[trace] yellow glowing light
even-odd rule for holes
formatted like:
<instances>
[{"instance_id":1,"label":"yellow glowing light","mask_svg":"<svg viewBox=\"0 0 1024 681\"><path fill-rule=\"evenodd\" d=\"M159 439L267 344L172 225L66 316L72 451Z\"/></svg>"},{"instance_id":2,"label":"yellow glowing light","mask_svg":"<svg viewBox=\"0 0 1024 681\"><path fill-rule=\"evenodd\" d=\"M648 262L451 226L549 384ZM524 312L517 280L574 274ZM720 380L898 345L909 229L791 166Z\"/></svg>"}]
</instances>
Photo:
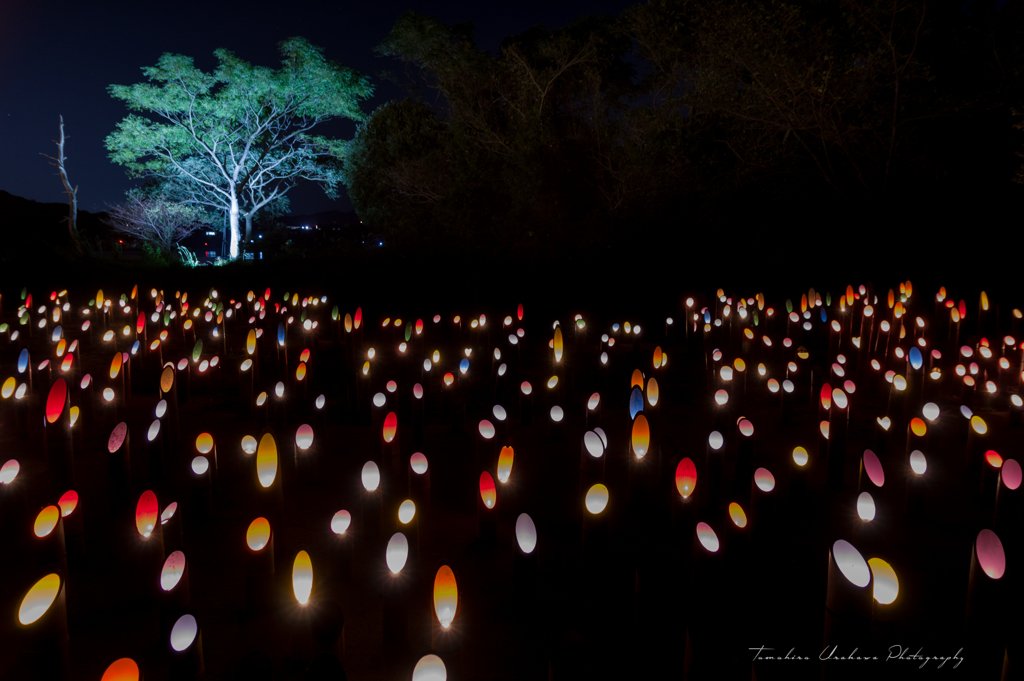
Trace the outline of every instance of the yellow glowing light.
<instances>
[{"instance_id":1,"label":"yellow glowing light","mask_svg":"<svg viewBox=\"0 0 1024 681\"><path fill-rule=\"evenodd\" d=\"M200 453L205 455L210 453L213 450L214 442L212 435L208 433L201 433L196 440L196 450Z\"/></svg>"},{"instance_id":2,"label":"yellow glowing light","mask_svg":"<svg viewBox=\"0 0 1024 681\"><path fill-rule=\"evenodd\" d=\"M56 599L60 591L61 581L60 576L54 573L45 576L31 587L22 600L19 612L19 622L23 625L28 625L34 623L44 615Z\"/></svg>"},{"instance_id":3,"label":"yellow glowing light","mask_svg":"<svg viewBox=\"0 0 1024 681\"><path fill-rule=\"evenodd\" d=\"M975 415L970 418L970 424L975 433L979 435L985 435L987 432L987 423L979 416Z\"/></svg>"},{"instance_id":4,"label":"yellow glowing light","mask_svg":"<svg viewBox=\"0 0 1024 681\"><path fill-rule=\"evenodd\" d=\"M803 467L808 463L809 457L807 450L800 445L793 450L792 456L794 461L798 466Z\"/></svg>"},{"instance_id":5,"label":"yellow glowing light","mask_svg":"<svg viewBox=\"0 0 1024 681\"><path fill-rule=\"evenodd\" d=\"M596 515L600 514L606 508L609 498L609 492L605 485L599 483L592 486L588 491L585 498L585 505L587 509L591 514Z\"/></svg>"},{"instance_id":6,"label":"yellow glowing light","mask_svg":"<svg viewBox=\"0 0 1024 681\"><path fill-rule=\"evenodd\" d=\"M872 575L873 589L873 596L876 602L883 605L891 604L896 600L899 590L897 575L889 563L877 557L867 560Z\"/></svg>"},{"instance_id":7,"label":"yellow glowing light","mask_svg":"<svg viewBox=\"0 0 1024 681\"><path fill-rule=\"evenodd\" d=\"M645 456L649 449L650 443L650 429L649 424L645 416L641 413L636 416L632 427L631 442L632 450L637 459L641 459Z\"/></svg>"},{"instance_id":8,"label":"yellow glowing light","mask_svg":"<svg viewBox=\"0 0 1024 681\"><path fill-rule=\"evenodd\" d=\"M242 448L245 453L250 455L256 452L258 445L256 440L252 435L247 435L242 438L241 445Z\"/></svg>"},{"instance_id":9,"label":"yellow glowing light","mask_svg":"<svg viewBox=\"0 0 1024 681\"><path fill-rule=\"evenodd\" d=\"M508 482L512 468L514 459L514 451L512 446L503 446L500 452L496 471L499 482L504 483Z\"/></svg>"},{"instance_id":10,"label":"yellow glowing light","mask_svg":"<svg viewBox=\"0 0 1024 681\"><path fill-rule=\"evenodd\" d=\"M747 518L745 513L741 506L735 502L729 504L728 510L730 517L734 524L739 528L745 528L747 524Z\"/></svg>"},{"instance_id":11,"label":"yellow glowing light","mask_svg":"<svg viewBox=\"0 0 1024 681\"><path fill-rule=\"evenodd\" d=\"M442 565L435 576L433 592L434 610L439 622L444 629L448 629L453 621L456 613L458 602L458 591L454 573L448 565Z\"/></svg>"},{"instance_id":12,"label":"yellow glowing light","mask_svg":"<svg viewBox=\"0 0 1024 681\"><path fill-rule=\"evenodd\" d=\"M252 521L247 530L246 535L246 541L249 548L254 551L260 551L269 543L271 534L271 529L268 519L259 517Z\"/></svg>"},{"instance_id":13,"label":"yellow glowing light","mask_svg":"<svg viewBox=\"0 0 1024 681\"><path fill-rule=\"evenodd\" d=\"M260 484L265 488L269 488L273 483L277 475L278 461L278 455L276 443L271 433L268 432L263 435L259 442L257 454L257 473Z\"/></svg>"},{"instance_id":14,"label":"yellow glowing light","mask_svg":"<svg viewBox=\"0 0 1024 681\"><path fill-rule=\"evenodd\" d=\"M33 528L35 536L41 538L48 536L55 528L61 516L59 508L54 504L43 509L36 517Z\"/></svg>"},{"instance_id":15,"label":"yellow glowing light","mask_svg":"<svg viewBox=\"0 0 1024 681\"><path fill-rule=\"evenodd\" d=\"M293 563L292 578L293 592L296 599L300 605L307 605L309 601L313 584L313 571L309 554L303 550L298 552Z\"/></svg>"}]
</instances>

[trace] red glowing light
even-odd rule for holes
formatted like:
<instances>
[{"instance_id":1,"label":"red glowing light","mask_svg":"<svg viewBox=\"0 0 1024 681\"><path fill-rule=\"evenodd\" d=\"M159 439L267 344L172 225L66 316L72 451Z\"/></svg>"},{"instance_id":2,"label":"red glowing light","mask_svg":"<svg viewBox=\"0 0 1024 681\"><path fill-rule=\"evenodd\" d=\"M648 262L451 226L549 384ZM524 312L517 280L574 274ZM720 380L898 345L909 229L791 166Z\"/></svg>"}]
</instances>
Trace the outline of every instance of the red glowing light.
<instances>
[{"instance_id":1,"label":"red glowing light","mask_svg":"<svg viewBox=\"0 0 1024 681\"><path fill-rule=\"evenodd\" d=\"M156 524L159 512L159 508L157 498L153 491L147 490L141 495L137 504L136 515L136 526L139 534L145 537L149 537L153 530Z\"/></svg>"},{"instance_id":2,"label":"red glowing light","mask_svg":"<svg viewBox=\"0 0 1024 681\"><path fill-rule=\"evenodd\" d=\"M67 400L68 390L66 381L62 378L58 378L51 387L47 400L46 407L46 419L49 424L55 424L63 411Z\"/></svg>"},{"instance_id":3,"label":"red glowing light","mask_svg":"<svg viewBox=\"0 0 1024 681\"><path fill-rule=\"evenodd\" d=\"M985 459L988 464L995 468L1001 468L1003 464L1003 460L1000 454L992 450L990 450L985 453Z\"/></svg>"},{"instance_id":4,"label":"red glowing light","mask_svg":"<svg viewBox=\"0 0 1024 681\"><path fill-rule=\"evenodd\" d=\"M73 490L69 490L60 497L58 504L60 508L62 517L66 517L75 511L79 502L79 496L77 492Z\"/></svg>"},{"instance_id":5,"label":"red glowing light","mask_svg":"<svg viewBox=\"0 0 1024 681\"><path fill-rule=\"evenodd\" d=\"M688 456L680 461L676 468L675 477L675 481L676 487L680 495L685 499L689 497L693 492L696 484L697 476L695 464Z\"/></svg>"},{"instance_id":6,"label":"red glowing light","mask_svg":"<svg viewBox=\"0 0 1024 681\"><path fill-rule=\"evenodd\" d=\"M494 508L496 501L496 488L491 474L486 471L482 471L479 481L479 490L482 501L486 508L490 509Z\"/></svg>"},{"instance_id":7,"label":"red glowing light","mask_svg":"<svg viewBox=\"0 0 1024 681\"><path fill-rule=\"evenodd\" d=\"M397 415L393 412L389 412L385 419L383 427L383 437L385 442L389 443L393 441L396 435L398 422Z\"/></svg>"}]
</instances>

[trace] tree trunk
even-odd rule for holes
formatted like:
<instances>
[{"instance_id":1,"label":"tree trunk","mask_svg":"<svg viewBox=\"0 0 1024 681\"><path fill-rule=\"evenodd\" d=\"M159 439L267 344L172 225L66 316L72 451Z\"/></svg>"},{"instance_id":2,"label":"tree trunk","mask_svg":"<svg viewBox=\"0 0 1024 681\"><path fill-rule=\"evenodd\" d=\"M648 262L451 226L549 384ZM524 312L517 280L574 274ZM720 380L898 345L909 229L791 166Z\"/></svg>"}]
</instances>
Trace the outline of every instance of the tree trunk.
<instances>
[{"instance_id":1,"label":"tree trunk","mask_svg":"<svg viewBox=\"0 0 1024 681\"><path fill-rule=\"evenodd\" d=\"M251 232L252 234L252 210L245 215L245 243L250 246L252 242Z\"/></svg>"},{"instance_id":2,"label":"tree trunk","mask_svg":"<svg viewBox=\"0 0 1024 681\"><path fill-rule=\"evenodd\" d=\"M227 213L225 213L222 222L222 242L220 256L223 258L227 257L227 249L229 241L229 237L228 232L229 226Z\"/></svg>"},{"instance_id":3,"label":"tree trunk","mask_svg":"<svg viewBox=\"0 0 1024 681\"><path fill-rule=\"evenodd\" d=\"M235 261L239 255L239 209L236 195L232 191L230 199L229 221L231 234L230 251L230 258Z\"/></svg>"}]
</instances>

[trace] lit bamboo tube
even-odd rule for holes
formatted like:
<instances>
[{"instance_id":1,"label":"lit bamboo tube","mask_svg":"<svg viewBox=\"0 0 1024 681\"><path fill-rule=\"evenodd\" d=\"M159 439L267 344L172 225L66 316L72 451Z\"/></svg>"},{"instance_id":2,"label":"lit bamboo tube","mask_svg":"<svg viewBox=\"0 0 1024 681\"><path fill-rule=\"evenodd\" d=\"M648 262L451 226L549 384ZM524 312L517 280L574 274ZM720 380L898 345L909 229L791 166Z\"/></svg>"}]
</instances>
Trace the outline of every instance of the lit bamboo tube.
<instances>
[{"instance_id":1,"label":"lit bamboo tube","mask_svg":"<svg viewBox=\"0 0 1024 681\"><path fill-rule=\"evenodd\" d=\"M458 617L460 596L456 575L449 565L440 565L433 581L433 606L431 616L431 648L441 653L450 654L460 650L462 642L464 626Z\"/></svg>"},{"instance_id":2,"label":"lit bamboo tube","mask_svg":"<svg viewBox=\"0 0 1024 681\"><path fill-rule=\"evenodd\" d=\"M883 645L888 645L898 628L899 624L906 616L906 599L899 598L899 580L895 569L886 561L877 557L871 557L867 562L872 574L872 616L871 629L873 638Z\"/></svg>"},{"instance_id":3,"label":"lit bamboo tube","mask_svg":"<svg viewBox=\"0 0 1024 681\"><path fill-rule=\"evenodd\" d=\"M970 417L965 454L968 479L976 484L980 481L983 474L985 462L985 453L988 449L988 426L984 419L975 414Z\"/></svg>"},{"instance_id":4,"label":"lit bamboo tube","mask_svg":"<svg viewBox=\"0 0 1024 681\"><path fill-rule=\"evenodd\" d=\"M609 492L606 486L600 483L592 486L586 493L584 497L584 509L582 513L582 546L585 562L589 564L593 561L601 559L607 549L609 516L608 506L609 502Z\"/></svg>"},{"instance_id":5,"label":"lit bamboo tube","mask_svg":"<svg viewBox=\"0 0 1024 681\"><path fill-rule=\"evenodd\" d=\"M560 405L554 405L549 409L548 418L548 426L549 440L553 442L559 442L563 440L564 436L564 411Z\"/></svg>"},{"instance_id":6,"label":"lit bamboo tube","mask_svg":"<svg viewBox=\"0 0 1024 681\"><path fill-rule=\"evenodd\" d=\"M532 620L536 612L535 608L538 591L538 532L533 520L527 513L521 513L516 520L515 527L513 566L513 593L516 613L520 621Z\"/></svg>"},{"instance_id":7,"label":"lit bamboo tube","mask_svg":"<svg viewBox=\"0 0 1024 681\"><path fill-rule=\"evenodd\" d=\"M870 568L858 550L845 540L839 539L831 545L829 554L827 590L825 605L824 645L826 652L838 646L858 645L867 640L870 633L872 605L872 582ZM823 665L823 674L829 669L827 660Z\"/></svg>"},{"instance_id":8,"label":"lit bamboo tube","mask_svg":"<svg viewBox=\"0 0 1024 681\"><path fill-rule=\"evenodd\" d=\"M406 572L410 553L410 546L407 536L401 532L396 532L390 537L385 552L385 561L387 568L383 584L383 643L386 650L404 650L408 644L408 593L412 580L411 571Z\"/></svg>"},{"instance_id":9,"label":"lit bamboo tube","mask_svg":"<svg viewBox=\"0 0 1024 681\"><path fill-rule=\"evenodd\" d=\"M269 521L263 517L258 517L251 522L247 530L245 539L246 547L246 592L248 609L252 612L261 612L266 610L274 600L275 568L275 540L274 533Z\"/></svg>"},{"instance_id":10,"label":"lit bamboo tube","mask_svg":"<svg viewBox=\"0 0 1024 681\"><path fill-rule=\"evenodd\" d=\"M149 597L155 594L153 576L158 574L165 558L162 529L159 519L159 506L156 494L150 489L141 494L136 505L135 518L135 546L132 551L136 559L136 574L138 590L142 595Z\"/></svg>"},{"instance_id":11,"label":"lit bamboo tube","mask_svg":"<svg viewBox=\"0 0 1024 681\"><path fill-rule=\"evenodd\" d=\"M417 452L410 456L407 477L409 495L415 503L420 515L429 512L431 501L430 471L428 459L422 452Z\"/></svg>"},{"instance_id":12,"label":"lit bamboo tube","mask_svg":"<svg viewBox=\"0 0 1024 681\"><path fill-rule=\"evenodd\" d=\"M419 511L414 501L410 499L405 499L399 504L392 525L407 537L409 546L408 557L404 572L412 578L417 577L420 564L421 542L420 532L421 522Z\"/></svg>"},{"instance_id":13,"label":"lit bamboo tube","mask_svg":"<svg viewBox=\"0 0 1024 681\"><path fill-rule=\"evenodd\" d=\"M70 427L70 397L67 382L62 378L58 378L49 389L45 407L45 416L43 420L43 432L47 464L49 469L51 488L54 493L58 494L69 488L75 488L75 471L72 435Z\"/></svg>"},{"instance_id":14,"label":"lit bamboo tube","mask_svg":"<svg viewBox=\"0 0 1024 681\"><path fill-rule=\"evenodd\" d=\"M768 546L771 540L776 535L776 519L778 515L777 507L779 494L776 490L776 480L773 474L766 468L760 467L754 471L750 485L749 521L752 525L751 531L753 540L759 548Z\"/></svg>"},{"instance_id":15,"label":"lit bamboo tube","mask_svg":"<svg viewBox=\"0 0 1024 681\"><path fill-rule=\"evenodd\" d=\"M240 365L239 370L239 401L244 407L247 416L253 416L254 400L254 388L255 382L253 376L253 363L251 359L244 359Z\"/></svg>"},{"instance_id":16,"label":"lit bamboo tube","mask_svg":"<svg viewBox=\"0 0 1024 681\"><path fill-rule=\"evenodd\" d=\"M108 451L107 466L110 506L111 514L115 517L123 517L131 508L131 490L130 441L129 432L126 422L121 422L114 427L109 436L107 446Z\"/></svg>"},{"instance_id":17,"label":"lit bamboo tube","mask_svg":"<svg viewBox=\"0 0 1024 681\"><path fill-rule=\"evenodd\" d=\"M360 478L361 489L360 494L360 514L362 535L373 543L380 537L383 530L383 519L382 476L379 468L374 461L367 461L361 469Z\"/></svg>"},{"instance_id":18,"label":"lit bamboo tube","mask_svg":"<svg viewBox=\"0 0 1024 681\"><path fill-rule=\"evenodd\" d=\"M1005 459L999 471L999 479L995 496L994 526L997 531L1004 536L1009 537L1016 536L1021 526L1021 509L1022 505L1021 496L1022 471L1019 462L1014 459Z\"/></svg>"},{"instance_id":19,"label":"lit bamboo tube","mask_svg":"<svg viewBox=\"0 0 1024 681\"><path fill-rule=\"evenodd\" d=\"M162 368L159 385L159 397L167 401L167 413L166 422L168 439L175 444L180 438L180 431L178 405L177 383L174 364L168 363Z\"/></svg>"},{"instance_id":20,"label":"lit bamboo tube","mask_svg":"<svg viewBox=\"0 0 1024 681\"><path fill-rule=\"evenodd\" d=\"M40 578L21 594L17 612L16 632L22 665L32 678L60 681L71 679L70 646L67 613L65 572L52 572Z\"/></svg>"},{"instance_id":21,"label":"lit bamboo tube","mask_svg":"<svg viewBox=\"0 0 1024 681\"><path fill-rule=\"evenodd\" d=\"M162 511L160 515L160 522L165 554L169 554L175 551L184 549L182 526L182 515L179 511L177 502L170 502Z\"/></svg>"},{"instance_id":22,"label":"lit bamboo tube","mask_svg":"<svg viewBox=\"0 0 1024 681\"><path fill-rule=\"evenodd\" d=\"M579 489L582 494L594 484L604 481L605 469L605 447L603 441L597 433L592 431L587 431L584 435L581 443Z\"/></svg>"},{"instance_id":23,"label":"lit bamboo tube","mask_svg":"<svg viewBox=\"0 0 1024 681\"><path fill-rule=\"evenodd\" d=\"M426 410L424 389L421 383L416 383L413 387L412 418L413 426L413 443L416 445L422 444L425 421L425 414Z\"/></svg>"},{"instance_id":24,"label":"lit bamboo tube","mask_svg":"<svg viewBox=\"0 0 1024 681\"><path fill-rule=\"evenodd\" d=\"M190 613L184 613L173 624L167 640L168 667L171 681L191 681L205 678L205 669L203 655L201 630L194 614Z\"/></svg>"},{"instance_id":25,"label":"lit bamboo tube","mask_svg":"<svg viewBox=\"0 0 1024 681\"><path fill-rule=\"evenodd\" d=\"M722 604L724 579L723 550L719 538L713 529L704 521L696 524L692 540L693 548L692 577L693 583L702 585L694 590L687 619L686 650L683 668L683 678L709 678L716 664L721 665L721 630L724 617Z\"/></svg>"},{"instance_id":26,"label":"lit bamboo tube","mask_svg":"<svg viewBox=\"0 0 1024 681\"><path fill-rule=\"evenodd\" d=\"M144 681L144 677L137 663L129 657L117 659L107 667L100 681Z\"/></svg>"},{"instance_id":27,"label":"lit bamboo tube","mask_svg":"<svg viewBox=\"0 0 1024 681\"><path fill-rule=\"evenodd\" d=\"M486 470L481 473L479 478L477 506L478 526L478 537L488 545L496 541L497 533L497 489L491 474Z\"/></svg>"},{"instance_id":28,"label":"lit bamboo tube","mask_svg":"<svg viewBox=\"0 0 1024 681\"><path fill-rule=\"evenodd\" d=\"M498 446L510 437L510 432L508 414L503 406L497 404L492 407L492 422L495 428L494 449L498 451Z\"/></svg>"},{"instance_id":29,"label":"lit bamboo tube","mask_svg":"<svg viewBox=\"0 0 1024 681\"><path fill-rule=\"evenodd\" d=\"M533 416L533 389L531 384L527 381L523 381L520 386L519 394L520 414L520 425L525 427L532 424Z\"/></svg>"},{"instance_id":30,"label":"lit bamboo tube","mask_svg":"<svg viewBox=\"0 0 1024 681\"><path fill-rule=\"evenodd\" d=\"M906 435L907 439L906 449L905 453L908 454L916 450L928 450L928 426L925 420L918 417L912 417L909 422Z\"/></svg>"},{"instance_id":31,"label":"lit bamboo tube","mask_svg":"<svg viewBox=\"0 0 1024 681\"><path fill-rule=\"evenodd\" d=\"M650 426L644 413L640 412L634 417L628 448L628 468L629 506L634 509L646 507L654 487L658 464L655 454L651 450L651 437Z\"/></svg>"},{"instance_id":32,"label":"lit bamboo tube","mask_svg":"<svg viewBox=\"0 0 1024 681\"><path fill-rule=\"evenodd\" d=\"M152 421L146 431L145 440L145 446L149 477L152 482L160 482L164 480L167 469L166 444L166 432L163 426L164 421L158 417Z\"/></svg>"},{"instance_id":33,"label":"lit bamboo tube","mask_svg":"<svg viewBox=\"0 0 1024 681\"><path fill-rule=\"evenodd\" d=\"M848 418L848 398L842 390L835 388L832 393L831 406L829 410L827 480L830 487L841 488L844 482L847 442Z\"/></svg>"},{"instance_id":34,"label":"lit bamboo tube","mask_svg":"<svg viewBox=\"0 0 1024 681\"><path fill-rule=\"evenodd\" d=\"M881 460L889 460L894 449L891 443L893 426L892 421L888 416L883 416L875 418L874 428L875 432L874 443L874 450L878 455Z\"/></svg>"},{"instance_id":35,"label":"lit bamboo tube","mask_svg":"<svg viewBox=\"0 0 1024 681\"><path fill-rule=\"evenodd\" d=\"M732 488L738 494L745 494L750 477L753 471L755 430L753 424L747 419L742 417L736 422L737 440L737 452L735 462L735 470Z\"/></svg>"},{"instance_id":36,"label":"lit bamboo tube","mask_svg":"<svg viewBox=\"0 0 1024 681\"><path fill-rule=\"evenodd\" d=\"M172 626L190 605L189 566L184 553L180 549L169 553L162 566L159 575L158 601L160 610L161 636L169 636Z\"/></svg>"},{"instance_id":37,"label":"lit bamboo tube","mask_svg":"<svg viewBox=\"0 0 1024 681\"><path fill-rule=\"evenodd\" d=\"M707 440L704 470L707 481L706 492L698 496L700 510L711 509L720 509L723 491L724 451L724 437L717 431L712 431Z\"/></svg>"},{"instance_id":38,"label":"lit bamboo tube","mask_svg":"<svg viewBox=\"0 0 1024 681\"><path fill-rule=\"evenodd\" d=\"M190 473L189 477L192 492L191 517L199 521L207 521L213 516L214 506L214 497L211 460L204 455L195 455L189 465Z\"/></svg>"},{"instance_id":39,"label":"lit bamboo tube","mask_svg":"<svg viewBox=\"0 0 1024 681\"><path fill-rule=\"evenodd\" d=\"M972 552L969 576L966 612L964 631L968 643L975 651L975 667L980 678L994 678L999 672L1005 648L1006 629L1002 624L1007 605L1008 589L1006 582L1007 557L1001 539L990 529L982 529L972 543Z\"/></svg>"},{"instance_id":40,"label":"lit bamboo tube","mask_svg":"<svg viewBox=\"0 0 1024 681\"><path fill-rule=\"evenodd\" d=\"M67 575L67 552L65 540L65 529L60 508L54 504L40 510L36 516L32 526L32 551L36 572L42 573L52 571Z\"/></svg>"}]
</instances>

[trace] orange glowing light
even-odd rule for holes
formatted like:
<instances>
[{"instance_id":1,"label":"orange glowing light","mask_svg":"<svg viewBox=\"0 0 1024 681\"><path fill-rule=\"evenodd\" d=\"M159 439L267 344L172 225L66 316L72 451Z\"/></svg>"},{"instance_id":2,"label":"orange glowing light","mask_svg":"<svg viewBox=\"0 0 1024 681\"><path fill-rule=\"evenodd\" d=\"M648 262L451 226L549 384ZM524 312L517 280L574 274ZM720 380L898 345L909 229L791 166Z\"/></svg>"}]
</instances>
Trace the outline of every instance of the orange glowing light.
<instances>
[{"instance_id":1,"label":"orange glowing light","mask_svg":"<svg viewBox=\"0 0 1024 681\"><path fill-rule=\"evenodd\" d=\"M655 378L651 377L648 381L647 386L647 395L646 395L648 403L651 407L656 407L659 400L660 391L659 390L659 386Z\"/></svg>"},{"instance_id":2,"label":"orange glowing light","mask_svg":"<svg viewBox=\"0 0 1024 681\"><path fill-rule=\"evenodd\" d=\"M247 354L251 356L254 354L256 347L256 334L255 329L250 329L247 337L246 344L246 348Z\"/></svg>"},{"instance_id":3,"label":"orange glowing light","mask_svg":"<svg viewBox=\"0 0 1024 681\"><path fill-rule=\"evenodd\" d=\"M512 446L503 446L500 452L497 465L497 477L500 483L507 483L510 477L514 459L514 451Z\"/></svg>"},{"instance_id":4,"label":"orange glowing light","mask_svg":"<svg viewBox=\"0 0 1024 681\"><path fill-rule=\"evenodd\" d=\"M450 567L442 564L435 576L433 592L434 610L439 622L444 629L448 629L453 621L455 616L458 604L458 591L454 573Z\"/></svg>"},{"instance_id":5,"label":"orange glowing light","mask_svg":"<svg viewBox=\"0 0 1024 681\"><path fill-rule=\"evenodd\" d=\"M58 596L61 586L61 579L59 575L52 573L42 578L31 587L22 600L18 615L19 621L22 625L29 625L40 619L49 609Z\"/></svg>"},{"instance_id":6,"label":"orange glowing light","mask_svg":"<svg viewBox=\"0 0 1024 681\"><path fill-rule=\"evenodd\" d=\"M140 497L137 504L136 515L136 523L137 531L144 537L149 537L155 527L159 512L159 507L156 495L152 490L146 490Z\"/></svg>"},{"instance_id":7,"label":"orange glowing light","mask_svg":"<svg viewBox=\"0 0 1024 681\"><path fill-rule=\"evenodd\" d=\"M494 508L496 501L496 488L491 474L487 471L483 471L480 476L479 483L479 492L484 506L488 509Z\"/></svg>"},{"instance_id":8,"label":"orange glowing light","mask_svg":"<svg viewBox=\"0 0 1024 681\"><path fill-rule=\"evenodd\" d=\"M559 327L555 329L554 336L554 341L553 345L555 362L557 363L561 361L563 353L563 340L561 328Z\"/></svg>"},{"instance_id":9,"label":"orange glowing light","mask_svg":"<svg viewBox=\"0 0 1024 681\"><path fill-rule=\"evenodd\" d=\"M47 536L54 530L61 516L60 509L56 506L52 505L44 508L37 516L34 523L33 530L36 537L42 538Z\"/></svg>"},{"instance_id":10,"label":"orange glowing light","mask_svg":"<svg viewBox=\"0 0 1024 681\"><path fill-rule=\"evenodd\" d=\"M645 456L649 449L650 443L650 429L648 421L644 415L641 413L636 416L633 422L631 438L631 443L632 451L637 459L641 459Z\"/></svg>"},{"instance_id":11,"label":"orange glowing light","mask_svg":"<svg viewBox=\"0 0 1024 681\"><path fill-rule=\"evenodd\" d=\"M296 373L295 376L297 381L301 381L305 378L307 370L306 363L300 362L296 369Z\"/></svg>"},{"instance_id":12,"label":"orange glowing light","mask_svg":"<svg viewBox=\"0 0 1024 681\"><path fill-rule=\"evenodd\" d=\"M292 578L293 592L296 599L300 605L307 605L310 599L313 583L313 573L311 561L309 554L303 550L298 552L293 563Z\"/></svg>"},{"instance_id":13,"label":"orange glowing light","mask_svg":"<svg viewBox=\"0 0 1024 681\"><path fill-rule=\"evenodd\" d=\"M197 436L196 443L196 449L199 453L204 455L208 454L213 450L214 442L212 435L204 432Z\"/></svg>"},{"instance_id":14,"label":"orange glowing light","mask_svg":"<svg viewBox=\"0 0 1024 681\"><path fill-rule=\"evenodd\" d=\"M454 376L450 371L444 375L443 379L445 386L451 386L454 381Z\"/></svg>"},{"instance_id":15,"label":"orange glowing light","mask_svg":"<svg viewBox=\"0 0 1024 681\"><path fill-rule=\"evenodd\" d=\"M396 436L398 423L397 415L393 412L389 412L385 418L383 426L383 438L385 443L391 443Z\"/></svg>"},{"instance_id":16,"label":"orange glowing light","mask_svg":"<svg viewBox=\"0 0 1024 681\"><path fill-rule=\"evenodd\" d=\"M644 380L643 374L639 369L635 369L631 377L631 381L630 388L637 387L643 388Z\"/></svg>"},{"instance_id":17,"label":"orange glowing light","mask_svg":"<svg viewBox=\"0 0 1024 681\"><path fill-rule=\"evenodd\" d=\"M990 450L985 453L985 459L988 464L997 469L1002 467L1003 463L1003 459L1000 454L992 450Z\"/></svg>"},{"instance_id":18,"label":"orange glowing light","mask_svg":"<svg viewBox=\"0 0 1024 681\"><path fill-rule=\"evenodd\" d=\"M140 673L138 665L131 658L122 658L112 663L105 671L100 681L139 681Z\"/></svg>"},{"instance_id":19,"label":"orange glowing light","mask_svg":"<svg viewBox=\"0 0 1024 681\"><path fill-rule=\"evenodd\" d=\"M259 517L252 521L247 530L246 535L246 541L249 548L254 551L260 551L269 543L271 535L271 529L268 519Z\"/></svg>"},{"instance_id":20,"label":"orange glowing light","mask_svg":"<svg viewBox=\"0 0 1024 681\"><path fill-rule=\"evenodd\" d=\"M927 427L925 423L922 419L916 417L911 420L910 427L912 433L918 437L923 437L927 432Z\"/></svg>"},{"instance_id":21,"label":"orange glowing light","mask_svg":"<svg viewBox=\"0 0 1024 681\"><path fill-rule=\"evenodd\" d=\"M272 434L268 432L263 435L259 442L257 453L257 473L260 484L265 488L269 488L273 483L277 475L278 463L278 454L276 444Z\"/></svg>"}]
</instances>

